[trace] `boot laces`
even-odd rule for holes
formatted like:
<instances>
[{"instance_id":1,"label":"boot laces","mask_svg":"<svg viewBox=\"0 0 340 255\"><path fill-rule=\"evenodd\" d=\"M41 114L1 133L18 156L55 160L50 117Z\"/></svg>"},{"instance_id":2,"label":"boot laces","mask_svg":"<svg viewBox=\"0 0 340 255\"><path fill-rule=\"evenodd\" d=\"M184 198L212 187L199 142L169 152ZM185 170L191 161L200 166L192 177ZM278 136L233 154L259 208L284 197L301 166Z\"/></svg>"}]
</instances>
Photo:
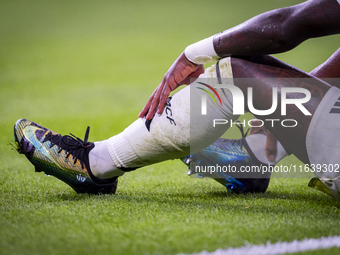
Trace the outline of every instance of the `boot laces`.
<instances>
[{"instance_id":1,"label":"boot laces","mask_svg":"<svg viewBox=\"0 0 340 255\"><path fill-rule=\"evenodd\" d=\"M242 137L243 138L245 138L247 136L250 129L249 127L245 133L244 134L244 129L242 125L239 124L242 122L238 121L234 122L237 123L236 125L239 130L240 130ZM236 142L241 148L242 150L243 145L243 141L244 139L231 139L231 142L233 146Z\"/></svg>"},{"instance_id":2,"label":"boot laces","mask_svg":"<svg viewBox=\"0 0 340 255\"><path fill-rule=\"evenodd\" d=\"M69 134L71 135L65 135L63 136L59 134L53 134L51 130L45 137L44 142L49 141L51 142L50 148L51 148L56 145L59 148L58 153L60 153L63 149L66 153L66 158L69 158L70 155L72 155L74 164L78 161L82 163L82 170L85 166L83 160L85 153L86 149L91 145L88 141L88 140L90 128L89 125L86 130L84 140L82 140L71 133Z\"/></svg>"}]
</instances>

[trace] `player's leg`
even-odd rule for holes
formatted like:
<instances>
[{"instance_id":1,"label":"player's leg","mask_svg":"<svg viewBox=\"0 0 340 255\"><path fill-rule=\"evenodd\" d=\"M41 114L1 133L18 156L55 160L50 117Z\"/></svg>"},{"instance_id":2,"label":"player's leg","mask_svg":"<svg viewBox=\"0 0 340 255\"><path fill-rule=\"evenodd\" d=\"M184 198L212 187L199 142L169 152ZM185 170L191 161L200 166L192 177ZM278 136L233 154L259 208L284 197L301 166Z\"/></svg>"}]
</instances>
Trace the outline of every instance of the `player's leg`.
<instances>
[{"instance_id":1,"label":"player's leg","mask_svg":"<svg viewBox=\"0 0 340 255\"><path fill-rule=\"evenodd\" d=\"M256 117L263 120L265 125L278 139L285 147L300 159L303 163L309 163L306 147L306 136L312 117L325 94L330 89L330 85L304 72L286 64L270 56L260 56L247 59L232 58L232 62L234 79L235 84L242 90L244 94L248 96L248 87L253 88L253 104L255 109L262 110L270 109L272 105L272 88L277 87L279 92L278 99L278 106L275 112L266 116L261 116L257 115ZM281 102L280 91L282 87L295 88L307 88L311 93L311 99L302 105L313 115L306 115L294 104L287 105L287 111L285 116L281 115ZM285 127L279 123L285 119L294 119L298 123L296 127ZM300 93L289 93L286 97L293 98L300 98L305 96ZM269 121L264 120L271 119L279 120L274 125Z\"/></svg>"},{"instance_id":2,"label":"player's leg","mask_svg":"<svg viewBox=\"0 0 340 255\"><path fill-rule=\"evenodd\" d=\"M213 110L208 116L201 116L200 112L191 110L190 101L200 101L204 91L195 87L205 87L197 82L181 90L168 99L164 112L160 115L155 115L151 121L145 121L145 119L138 119L128 127L121 133L107 140L95 144L101 146L106 147L110 154L112 161L106 169L93 167L93 171L97 177L104 178L108 178L114 176L127 169L133 169L171 159L177 159L190 154L194 147L196 147L196 152L206 147L218 139L226 130L227 126L212 126L213 119L222 118L226 118L230 120L235 120L239 117L232 114L232 97L231 93L226 93L220 96L223 103L223 107L213 108L213 102L209 100L208 104ZM215 66L211 66L200 77L200 79L216 79L216 73ZM231 65L225 68L225 78L232 78ZM100 158L96 157L93 162ZM191 89L194 85L195 89Z\"/></svg>"},{"instance_id":3,"label":"player's leg","mask_svg":"<svg viewBox=\"0 0 340 255\"><path fill-rule=\"evenodd\" d=\"M191 162L191 169L188 173L194 173L193 168L198 165L202 166L219 164L228 163L230 157L238 151L239 143L234 143L234 141L220 138L215 143L199 152L187 158L185 162ZM277 151L275 162L266 162L265 147L266 137L263 135L251 135L245 138L246 147L250 149L251 155L247 155L246 160L248 164L238 159L233 162L233 165L241 164L243 166L249 165L256 166L261 162L262 166L265 163L270 164L274 164L287 155L280 142L275 140ZM316 77L323 79L333 86L339 87L339 79L334 78L340 77L340 47L328 60L313 70L310 74ZM297 70L280 62L271 57L266 57L256 58L255 62L266 66L266 71L272 69L270 73L279 74L284 74L282 77L305 77L305 74L295 74ZM328 151L327 144L324 149L319 149L331 140L323 137L330 133L323 131L329 128L319 128L319 133L321 129L321 134L316 135L319 139L309 139L315 142L307 142L311 152L314 146L314 154L323 155L322 151ZM259 87L262 89L266 82L262 78L264 72L260 71L260 68L252 68L247 61L241 60L237 60L242 68L246 68L246 77L253 79L253 77L260 79ZM323 173L322 177L317 174L326 184L330 182L331 190L336 190L336 183L335 178L331 173L327 173L326 181ZM253 178L250 183L253 191L261 191L265 190L265 181L257 182ZM328 188L325 189L318 181L314 179L310 182L310 186L315 186L329 194ZM315 87L310 88L308 78L303 78L299 83L303 82L304 86L312 91L316 89ZM260 92L263 97L266 97L266 92L271 92L271 86L276 86L275 83L271 83L267 90ZM333 167L337 167L336 161L331 164L327 164ZM334 154L334 148L326 154L329 155ZM238 71L237 67L233 64L233 71ZM271 95L267 95L267 101L271 101ZM332 110L334 107L333 103L337 105L330 99ZM256 125L262 124L260 120L256 120ZM317 162L325 161L325 159L318 159ZM295 78L289 82L297 82ZM242 87L242 79L238 82ZM324 121L327 125L332 121ZM316 116L313 122L321 122L316 120ZM240 76L245 76L245 73L241 73ZM291 135L288 131L288 139ZM273 74L267 75L273 77ZM327 90L327 86L325 86L325 91ZM204 176L209 174L203 173ZM328 101L327 97L324 101ZM315 105L315 98L313 98L314 102ZM269 82L276 82L272 80ZM296 144L294 142L294 149ZM289 117L295 117L294 115Z\"/></svg>"},{"instance_id":4,"label":"player's leg","mask_svg":"<svg viewBox=\"0 0 340 255\"><path fill-rule=\"evenodd\" d=\"M82 142L78 139L73 140L69 137L63 137L37 125L26 121L20 121L15 125L16 137L20 145L20 148L36 167L39 171L47 168L47 172L52 175L60 169L68 169L65 174L63 170L57 177L63 179L70 172L75 173L75 182L69 184L74 187L80 182L89 183L93 180L101 187L108 184L110 189L110 183L127 171L143 166L166 160L185 156L194 151L190 149L190 145L200 145L195 149L200 150L212 143L225 132L227 126L212 126L213 119L222 119L235 120L238 116L232 115L232 97L230 93L220 93L223 103L223 107L214 107L212 101L208 101L209 109L213 109L208 116L191 116L199 113L190 111L189 100L199 102L203 92L197 89L190 90L188 86L170 98L163 114L155 116L151 122L139 119L121 133L105 141L93 143ZM223 78L232 78L232 71L230 59L224 59L220 69ZM216 79L217 75L216 66L210 67L201 78L209 78ZM53 161L59 161L60 166L55 167L46 158L54 157ZM82 169L79 173L77 164L80 160ZM50 155L45 155L50 149L54 152ZM192 123L190 128L190 119L197 123ZM81 192L86 192L88 185ZM99 192L107 192L101 188ZM79 155L86 155L81 159ZM69 162L71 158L74 162Z\"/></svg>"},{"instance_id":5,"label":"player's leg","mask_svg":"<svg viewBox=\"0 0 340 255\"><path fill-rule=\"evenodd\" d=\"M235 78L235 82L244 92L248 86L259 86L257 90L254 90L254 106L258 109L268 109L271 105L269 92L273 86L280 88L286 87L305 88L309 90L311 94L310 100L302 105L312 114L307 116L295 105L290 105L287 108L287 114L284 118L295 119L299 124L293 128L287 128L280 125L273 127L266 125L284 145L303 162L309 165L312 169L316 177L310 180L308 185L335 197L340 201L340 186L339 161L340 149L338 145L340 142L337 135L340 131L340 89L325 82L287 65L269 56L263 56L246 60L238 59L233 59L233 65L234 77L245 77L256 78L265 76L277 78L284 77L295 77L292 79L284 79L284 83L277 82L275 84L263 82L259 85L255 80L251 85L244 80ZM340 73L339 69L340 65L340 49L329 60L334 64L331 68L335 73L330 77L339 77ZM276 111L268 117L272 119L282 119L280 111ZM292 93L289 98L300 98L300 95ZM335 85L339 84L338 80L333 80Z\"/></svg>"},{"instance_id":6,"label":"player's leg","mask_svg":"<svg viewBox=\"0 0 340 255\"><path fill-rule=\"evenodd\" d=\"M256 90L261 97L257 97L253 96L258 102L262 101L263 97L267 97L266 102L271 104L272 90L272 86L275 87L272 82L274 81L272 78L274 77L278 79L285 79L289 77L295 78L290 81L295 82L298 80L294 77L300 77L306 79L306 73L296 69L269 56L264 57L258 57L246 60L247 59L241 59L233 58L233 73L239 72L238 76L239 79L237 83L247 96L247 85L244 85L243 78L247 79L249 78L254 79L258 78L258 83L260 83L256 88ZM340 76L337 72L339 68L330 68L336 66L338 60L339 63L340 47L330 58L312 71L310 75L320 78L326 79L326 81L331 82L336 86L338 80L334 79L336 76ZM274 162L270 162L266 159L263 144L266 139L260 136L253 137L249 135L247 139L251 148L256 155L258 159L267 164L276 163L287 155L282 150L279 156ZM235 62L243 62L239 64L242 68L236 67ZM249 86L249 87L255 87L252 79ZM261 121L256 121L255 125L261 124ZM263 77L267 77L271 79L263 79ZM270 119L268 115L263 117ZM257 64L262 64L262 66L256 66ZM239 71L243 69L243 73ZM276 145L280 145L279 141ZM260 70L264 68L265 65L265 70ZM266 80L267 82L267 88L266 85ZM266 123L270 125L271 123Z\"/></svg>"},{"instance_id":7,"label":"player's leg","mask_svg":"<svg viewBox=\"0 0 340 255\"><path fill-rule=\"evenodd\" d=\"M139 118L121 133L107 140L93 143L87 142L88 132L85 137L84 141L70 136L63 136L39 125L26 120L19 120L15 126L15 139L19 145L19 149L35 166L38 171L43 171L64 181L74 188L77 192L100 193L113 193L116 187L115 183L117 178L126 172L144 166L170 159L179 158L190 154L190 144L199 144L198 150L202 149L215 141L225 132L228 126L218 126L214 127L210 124L214 118L226 118L234 121L239 117L232 114L232 96L229 92L222 95L223 107L217 108L205 118L198 116L194 118L189 117L195 113L190 113L190 99L197 98L196 102L202 97L203 90L196 89L190 93L190 88L186 87L170 98L164 111L161 115L155 115L151 122ZM205 71L200 78L216 78L216 72L213 66ZM226 78L232 78L231 66L229 65L224 71ZM196 119L196 123L191 123L192 129L190 127L190 119ZM208 103L212 109L213 102ZM198 87L203 86L196 83Z\"/></svg>"},{"instance_id":8,"label":"player's leg","mask_svg":"<svg viewBox=\"0 0 340 255\"><path fill-rule=\"evenodd\" d=\"M190 140L203 145L207 145L214 141L225 131L225 127L219 128L211 129L211 120L215 118L228 118L232 120L236 118L230 111L232 108L232 98L228 92L223 100L226 109L221 109L217 108L216 114L210 115L210 119L204 122L200 117L197 124L198 128L194 136L188 137L188 124L183 124L176 132L172 127L177 127L178 123L187 123L185 120L189 113L186 108L179 105L184 104L188 104L188 89L184 89L175 95L162 115L155 117L151 124L138 120L129 127L123 133L108 140L96 144L80 143L81 147L86 147L85 151L89 157L95 155L96 160L106 154L105 160L108 160L110 166L102 172L100 171L95 172L96 176L90 175L90 180L102 180L103 177L109 178L118 176L127 170L173 158L184 156L188 153ZM272 72L272 68L285 70L292 75L302 75L303 73L271 58L258 61L235 60L236 62L233 67L233 72L240 74L245 63L248 68L245 77L258 77L260 72L259 66L266 67L271 70L271 74L277 74L281 72ZM79 158L79 153L74 157L73 152L77 151L73 142L67 138L66 141L53 133L41 127L38 133L35 131L36 142L43 144L47 141L49 146L58 148L55 154L63 152L66 159L71 154L75 164ZM35 152L38 148L33 146L24 139L18 131L18 126L22 126L23 121L16 124L16 135L21 148L29 159ZM265 90L261 93L262 102L271 97ZM241 81L238 85L244 90L250 85ZM93 159L91 168L96 169L96 165L102 167L102 164L98 164ZM90 169L89 164L92 162L87 159L87 164L82 164L86 166L85 172ZM207 70L206 74L216 73L212 68ZM184 112L183 116L176 116L175 112ZM258 109L262 109L263 105L259 104L254 106ZM231 64L226 69L231 74ZM265 84L264 88L269 88L270 84ZM265 105L263 109L267 109L271 106ZM111 145L117 149L109 149ZM152 126L156 128L153 133ZM138 151L139 144L142 149ZM107 142L113 142L109 146ZM124 153L119 154L121 149ZM201 94L195 95L199 98ZM265 60L265 64L260 62ZM117 158L117 154L122 156ZM295 152L294 147L291 151ZM264 84L258 84L259 87ZM82 181L83 177L78 179ZM23 131L22 127L19 131ZM197 93L201 90L196 90Z\"/></svg>"},{"instance_id":9,"label":"player's leg","mask_svg":"<svg viewBox=\"0 0 340 255\"><path fill-rule=\"evenodd\" d=\"M272 103L272 87L296 87L299 83L310 88L307 82L313 85L312 90L320 89L313 78L309 75L286 64L281 62L270 56L265 56L248 59L231 58L234 81L235 85L242 89L244 95L248 96L248 88L253 88L254 94L254 108L260 110L265 110L271 108ZM275 164L288 154L279 141L277 143L278 153L275 162L269 162L266 156L265 151L266 135L252 135L240 140L236 144L233 140L223 139L221 138L213 144L199 152L192 155L188 158L186 162L190 162L190 173L197 173L192 169L206 169L203 167L219 165L229 165L233 166L238 165L253 167L264 165ZM307 155L305 144L306 134L310 119L303 119L304 115L300 113L294 108L290 108L287 116L281 116L280 111L280 106L274 113L268 116L257 116L261 119L273 119L277 120L288 119L293 119L298 121L299 125L294 128L283 128L276 120L274 127L280 135L280 138L290 142L291 151L296 154ZM247 182L252 191L265 191L268 184L269 177L262 174L252 174L250 181L246 180L249 174L233 173L231 171L227 174L241 181ZM322 97L313 92L313 97L310 101L314 107L320 102ZM221 181L223 180L219 173L208 173L202 172L201 175L211 177ZM325 91L330 87L320 82L321 86L325 86ZM273 122L264 122L270 127ZM233 164L230 164L230 158L233 158ZM308 109L312 107L306 105ZM237 189L242 190L241 186ZM289 95L295 97L298 95ZM315 108L312 111L314 114ZM263 180L256 180L258 178ZM244 147L242 150L239 148Z\"/></svg>"},{"instance_id":10,"label":"player's leg","mask_svg":"<svg viewBox=\"0 0 340 255\"><path fill-rule=\"evenodd\" d=\"M337 49L327 60L318 66L313 70L309 74L325 81L329 84L336 87L340 88L340 59L340 48ZM255 133L259 130L264 130L267 134L266 155L276 155L278 146L278 142L274 136L264 127L252 127L249 134ZM260 157L264 155L261 155L262 147L263 143L257 143L253 151L257 151ZM255 119L253 121L255 126L259 126L261 123L261 121ZM278 153L279 159L285 156L280 152ZM278 162L277 158L275 161Z\"/></svg>"},{"instance_id":11,"label":"player's leg","mask_svg":"<svg viewBox=\"0 0 340 255\"><path fill-rule=\"evenodd\" d=\"M206 93L196 87L202 87L201 82L208 82L217 83L217 76L232 80L232 69L229 57L206 70L199 80L175 94L172 98L168 100L166 109L161 116L156 115L150 123L140 119L131 125L123 132L107 140L96 144L108 149L112 159L113 163L108 164L108 167L92 168L96 176L102 178L108 178L126 172L126 168L134 169L143 166L170 159L179 158L197 152L211 144L224 133L228 126L226 125L219 125L213 126L213 120L222 118L234 121L239 117L232 113L233 105L230 91L224 91L224 93L219 93L223 105L216 107L211 99L208 103L209 115L201 115L200 107L195 107L195 103L201 103L201 97ZM223 163L233 162L239 168L243 163L248 165L253 164L263 165L274 164L266 159L263 148L260 150L256 149L254 145L263 142L265 138L261 133L248 137L240 144L240 148L230 151L233 156L238 155L238 164L234 161L235 157L226 157L230 160L225 162L226 156L223 160ZM247 181L244 188L237 186L240 191L265 191L269 182L270 173L263 174L261 171L260 175L256 174L246 176L241 174L233 176L209 176L223 182L228 188L230 183L230 178L243 178L239 182ZM279 151L277 161L283 158L287 154L281 145L282 144L278 144ZM230 144L225 140L223 144L225 150L231 149ZM98 156L94 157L94 161L100 158L101 151ZM189 97L191 102L194 102L190 108L189 101ZM258 180L253 181L254 178Z\"/></svg>"}]
</instances>

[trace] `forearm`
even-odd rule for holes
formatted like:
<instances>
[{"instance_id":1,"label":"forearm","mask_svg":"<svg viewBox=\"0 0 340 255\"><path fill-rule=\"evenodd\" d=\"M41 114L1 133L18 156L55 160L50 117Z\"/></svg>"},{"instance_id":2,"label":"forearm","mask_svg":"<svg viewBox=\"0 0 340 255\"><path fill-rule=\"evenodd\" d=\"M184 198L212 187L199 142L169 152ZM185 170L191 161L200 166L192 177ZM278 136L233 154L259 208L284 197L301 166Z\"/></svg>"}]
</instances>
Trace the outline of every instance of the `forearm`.
<instances>
[{"instance_id":1,"label":"forearm","mask_svg":"<svg viewBox=\"0 0 340 255\"><path fill-rule=\"evenodd\" d=\"M233 28L227 30L219 34L215 35L213 42L215 50L218 56L222 57L231 56L249 56L271 54L287 51L293 48L306 39L304 34L296 33L296 29L288 24L289 17L292 16L293 8L285 8L283 9L275 10L264 13L257 16Z\"/></svg>"},{"instance_id":2,"label":"forearm","mask_svg":"<svg viewBox=\"0 0 340 255\"><path fill-rule=\"evenodd\" d=\"M219 57L224 57L233 55L242 56L248 56L270 54L280 53L290 50L309 38L324 36L340 32L340 5L334 0L310 0L297 5L270 11L259 15L231 29L225 31L215 36L214 41L214 48Z\"/></svg>"},{"instance_id":3,"label":"forearm","mask_svg":"<svg viewBox=\"0 0 340 255\"><path fill-rule=\"evenodd\" d=\"M317 37L340 33L340 4L335 0L310 0L297 5L270 11L259 15L239 25L214 36L187 47L185 53L189 60L197 64L203 64L207 61L229 56L252 56L278 53L290 50L309 38ZM211 40L211 44L208 48L208 44L207 39Z\"/></svg>"},{"instance_id":4,"label":"forearm","mask_svg":"<svg viewBox=\"0 0 340 255\"><path fill-rule=\"evenodd\" d=\"M188 46L185 53L189 60L195 63L200 63L200 64L228 56L248 56L272 54L286 51L296 46L304 40L304 36L294 36L295 32L294 28L289 26L286 21L291 15L294 10L290 7L281 9L274 10L261 14L250 19L241 24L192 45Z\"/></svg>"}]
</instances>

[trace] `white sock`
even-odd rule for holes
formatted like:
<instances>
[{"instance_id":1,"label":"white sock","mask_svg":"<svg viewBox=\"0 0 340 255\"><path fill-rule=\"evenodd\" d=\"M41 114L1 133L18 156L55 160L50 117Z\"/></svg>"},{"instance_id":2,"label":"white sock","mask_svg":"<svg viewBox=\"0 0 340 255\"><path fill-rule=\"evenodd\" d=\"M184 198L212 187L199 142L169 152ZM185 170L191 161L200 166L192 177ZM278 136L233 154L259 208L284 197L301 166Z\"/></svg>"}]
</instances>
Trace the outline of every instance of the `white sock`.
<instances>
[{"instance_id":1,"label":"white sock","mask_svg":"<svg viewBox=\"0 0 340 255\"><path fill-rule=\"evenodd\" d=\"M257 159L261 162L267 164L275 164L288 155L287 153L279 141L277 141L277 153L274 161L269 161L266 156L265 152L266 136L265 134L257 133L256 134L250 135L245 138L250 148Z\"/></svg>"},{"instance_id":2,"label":"white sock","mask_svg":"<svg viewBox=\"0 0 340 255\"><path fill-rule=\"evenodd\" d=\"M105 141L95 142L95 147L90 151L89 156L89 162L91 171L93 175L99 178L104 179L110 178L114 176L120 176L124 174L125 172L117 168L112 160L108 150L107 145L108 140L103 140Z\"/></svg>"},{"instance_id":3,"label":"white sock","mask_svg":"<svg viewBox=\"0 0 340 255\"><path fill-rule=\"evenodd\" d=\"M100 144L91 151L95 151L90 156L90 161L92 171L95 176L108 178L121 175L123 172L116 169L133 168L145 166L167 160L180 158L199 151L207 147L219 138L226 130L230 126L226 125L217 125L213 128L213 119L226 119L235 121L238 117L232 114L232 96L229 90L223 92L218 90L223 102L223 106L216 106L212 100L208 100L208 115L202 116L200 110L190 112L190 99L200 103L202 96L205 92L196 88L203 85L196 83L184 88L175 94L168 101L164 111L161 115L156 114L150 123L146 122L145 119L138 119L128 127L121 133L112 137L106 141ZM220 61L220 72L222 78L232 78L232 72L229 57ZM199 77L205 79L210 78L216 82L216 68L214 65L204 71L206 72ZM108 158L109 154L112 161L108 160L94 159L94 157ZM191 150L194 147L196 151Z\"/></svg>"}]
</instances>

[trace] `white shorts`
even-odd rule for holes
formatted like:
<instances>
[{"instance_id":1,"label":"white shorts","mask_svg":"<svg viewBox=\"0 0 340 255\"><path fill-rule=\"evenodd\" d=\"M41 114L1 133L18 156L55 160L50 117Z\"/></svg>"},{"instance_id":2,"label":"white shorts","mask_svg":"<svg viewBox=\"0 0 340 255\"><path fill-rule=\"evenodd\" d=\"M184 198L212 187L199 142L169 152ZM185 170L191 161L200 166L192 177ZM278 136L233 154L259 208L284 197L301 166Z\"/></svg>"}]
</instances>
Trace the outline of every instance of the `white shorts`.
<instances>
[{"instance_id":1,"label":"white shorts","mask_svg":"<svg viewBox=\"0 0 340 255\"><path fill-rule=\"evenodd\" d=\"M326 192L340 200L340 90L336 87L332 87L326 94L317 108L313 116L307 133L306 142L306 148L310 162L316 176L327 188L330 192ZM314 185L317 181L316 178L308 185L320 189Z\"/></svg>"}]
</instances>

